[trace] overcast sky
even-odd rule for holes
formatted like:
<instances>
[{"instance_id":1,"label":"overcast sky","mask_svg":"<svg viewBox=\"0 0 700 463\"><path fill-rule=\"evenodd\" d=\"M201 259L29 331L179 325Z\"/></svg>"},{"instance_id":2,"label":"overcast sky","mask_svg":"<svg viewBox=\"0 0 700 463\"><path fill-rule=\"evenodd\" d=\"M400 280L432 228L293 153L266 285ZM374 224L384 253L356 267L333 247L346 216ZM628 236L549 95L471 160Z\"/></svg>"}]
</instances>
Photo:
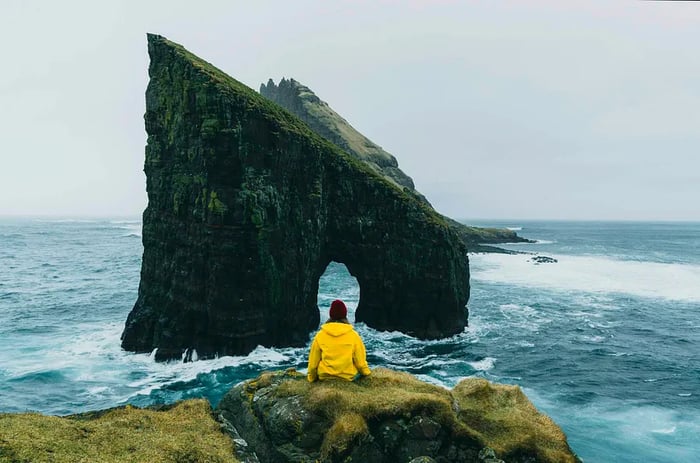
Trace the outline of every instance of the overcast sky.
<instances>
[{"instance_id":1,"label":"overcast sky","mask_svg":"<svg viewBox=\"0 0 700 463\"><path fill-rule=\"evenodd\" d=\"M359 130L398 158L400 165L438 210L456 218L700 220L700 2L537 1L246 1L7 1L0 3L0 43L3 51L0 78L0 215L139 216L146 206L143 115L148 62L146 32L158 33L182 45L254 89L269 78L292 77L305 84Z\"/></svg>"}]
</instances>

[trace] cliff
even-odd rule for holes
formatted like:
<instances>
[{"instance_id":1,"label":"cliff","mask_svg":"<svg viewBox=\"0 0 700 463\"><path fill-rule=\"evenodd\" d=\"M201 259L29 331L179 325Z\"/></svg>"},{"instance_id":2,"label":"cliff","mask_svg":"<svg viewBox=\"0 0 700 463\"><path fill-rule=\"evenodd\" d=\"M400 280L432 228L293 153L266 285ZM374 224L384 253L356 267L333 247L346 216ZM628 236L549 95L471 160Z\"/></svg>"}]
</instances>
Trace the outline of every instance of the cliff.
<instances>
[{"instance_id":1,"label":"cliff","mask_svg":"<svg viewBox=\"0 0 700 463\"><path fill-rule=\"evenodd\" d=\"M120 463L125 462L296 463L300 462L427 463L575 463L580 461L572 452L562 431L549 417L540 414L516 386L495 385L479 378L467 378L450 390L423 382L409 374L378 368L370 376L354 383L331 381L309 384L304 376L294 371L266 373L233 387L213 412L207 401L198 399L144 409L129 406L65 417L45 416L34 414L0 414L0 462L43 462L64 463L79 461Z\"/></svg>"},{"instance_id":2,"label":"cliff","mask_svg":"<svg viewBox=\"0 0 700 463\"><path fill-rule=\"evenodd\" d=\"M313 130L345 151L364 162L374 170L404 189L408 193L420 199L430 206L426 198L416 190L412 179L399 168L396 158L384 150L359 132L325 102L315 95L311 89L295 80L282 78L277 86L271 78L267 84L260 85L260 93L289 111L308 124ZM458 234L470 251L498 252L503 250L484 245L504 243L532 242L519 236L512 229L484 228L467 226L447 217L443 217L452 229Z\"/></svg>"},{"instance_id":3,"label":"cliff","mask_svg":"<svg viewBox=\"0 0 700 463\"><path fill-rule=\"evenodd\" d=\"M286 109L306 123L316 132L342 149L366 163L376 171L399 186L408 188L411 193L416 194L425 199L416 192L413 180L400 169L396 158L374 143L356 130L324 101L319 98L307 87L293 79L287 80L283 78L277 87L271 78L266 85L262 84L259 91L262 95Z\"/></svg>"},{"instance_id":4,"label":"cliff","mask_svg":"<svg viewBox=\"0 0 700 463\"><path fill-rule=\"evenodd\" d=\"M145 164L149 202L143 216L143 258L138 298L122 333L122 348L138 352L155 351L158 360L248 353L257 346L300 346L306 344L310 332L318 327L320 313L316 304L319 279L331 261L343 263L359 283L361 294L355 319L379 330L398 330L420 338L438 338L461 332L466 325L469 275L466 247L441 216L416 197L310 130L308 126L286 111L171 41L157 35L148 35L150 81L146 93L145 127L148 135Z\"/></svg>"},{"instance_id":5,"label":"cliff","mask_svg":"<svg viewBox=\"0 0 700 463\"><path fill-rule=\"evenodd\" d=\"M579 461L569 447L565 435L551 419L537 411L517 386L494 385L481 378L463 379L452 391L423 382L409 374L378 368L372 375L357 382L329 381L310 384L304 376L294 372L265 373L258 378L236 386L224 397L217 409L221 419L231 424L255 451L260 463L323 462L348 462L383 463L408 462L421 457L424 462L454 463L542 462L563 463Z\"/></svg>"}]
</instances>

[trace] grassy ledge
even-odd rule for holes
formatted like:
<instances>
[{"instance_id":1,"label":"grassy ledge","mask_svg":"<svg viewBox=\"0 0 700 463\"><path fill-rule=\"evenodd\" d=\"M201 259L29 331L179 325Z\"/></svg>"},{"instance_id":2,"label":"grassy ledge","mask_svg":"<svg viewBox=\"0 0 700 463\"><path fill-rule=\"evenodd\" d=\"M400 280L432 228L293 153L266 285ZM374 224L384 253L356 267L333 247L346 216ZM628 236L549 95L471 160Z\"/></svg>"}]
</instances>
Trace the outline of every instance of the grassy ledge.
<instances>
[{"instance_id":1,"label":"grassy ledge","mask_svg":"<svg viewBox=\"0 0 700 463\"><path fill-rule=\"evenodd\" d=\"M103 463L151 463L182 462L237 463L231 439L221 431L219 423L214 420L209 403L202 399L181 402L164 411L134 408L130 406L109 410L104 412L67 417L45 416L33 413L19 414L0 414L0 462L5 463L33 462L74 463L78 462Z\"/></svg>"},{"instance_id":2,"label":"grassy ledge","mask_svg":"<svg viewBox=\"0 0 700 463\"><path fill-rule=\"evenodd\" d=\"M268 386L282 374L288 378L281 382L275 393L277 397L301 396L301 404L313 413L328 417L333 424L325 434L321 450L322 456L343 452L350 444L366 436L371 423L387 417L408 417L423 414L429 416L455 438L474 443L478 448L487 447L494 449L500 458L510 461L525 455L535 456L537 462L565 463L578 461L568 444L564 433L551 419L537 410L517 386L494 384L480 378L466 378L450 390L424 382L409 374L377 367L370 376L357 382L333 381L308 383L303 376L293 372L264 373L256 380L249 383L246 391L252 396L256 390Z\"/></svg>"}]
</instances>

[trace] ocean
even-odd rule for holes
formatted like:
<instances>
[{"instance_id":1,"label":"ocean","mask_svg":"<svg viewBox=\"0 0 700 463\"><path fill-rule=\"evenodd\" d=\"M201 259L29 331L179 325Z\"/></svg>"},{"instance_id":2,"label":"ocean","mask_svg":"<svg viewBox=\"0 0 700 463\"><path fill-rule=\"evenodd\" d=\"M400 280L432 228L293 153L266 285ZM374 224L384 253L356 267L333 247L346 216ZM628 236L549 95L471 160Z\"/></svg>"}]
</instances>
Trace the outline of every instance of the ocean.
<instances>
[{"instance_id":1,"label":"ocean","mask_svg":"<svg viewBox=\"0 0 700 463\"><path fill-rule=\"evenodd\" d=\"M378 332L361 324L355 325L366 342L370 365L407 371L427 381L451 388L463 377L478 376L495 382L520 385L537 407L552 417L564 430L574 451L586 462L697 462L700 450L700 223L505 221L471 221L474 225L510 227L537 243L504 246L508 249L550 257L557 262L537 262L533 254L470 254L471 288L469 327L459 335L440 341L420 341L396 332ZM72 220L5 218L0 219L0 412L37 412L62 415L132 403L141 406L203 396L215 405L232 385L270 369L306 368L307 348L257 348L251 355L192 362L155 363L151 355L122 352L119 335L137 296L142 250L140 220ZM322 320L332 299L346 300L352 322L360 288L343 264L332 263L322 278L318 297Z\"/></svg>"}]
</instances>

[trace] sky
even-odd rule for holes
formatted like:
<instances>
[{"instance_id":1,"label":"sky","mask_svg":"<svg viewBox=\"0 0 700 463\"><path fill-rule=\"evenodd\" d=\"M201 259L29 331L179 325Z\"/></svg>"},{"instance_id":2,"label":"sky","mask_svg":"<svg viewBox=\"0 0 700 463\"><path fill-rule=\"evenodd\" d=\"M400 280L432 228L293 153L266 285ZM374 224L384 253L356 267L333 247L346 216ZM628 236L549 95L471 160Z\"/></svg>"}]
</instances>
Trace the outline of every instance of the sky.
<instances>
[{"instance_id":1,"label":"sky","mask_svg":"<svg viewBox=\"0 0 700 463\"><path fill-rule=\"evenodd\" d=\"M0 78L0 216L139 217L147 203L143 166L146 137L143 126L144 94L148 82L146 32L156 33L176 41L253 89L270 78L292 77L308 86L357 129L398 158L399 164L438 211L459 219L662 220L700 220L700 2L564 1L264 1L53 1L11 0L0 3L0 45L3 57Z\"/></svg>"}]
</instances>

